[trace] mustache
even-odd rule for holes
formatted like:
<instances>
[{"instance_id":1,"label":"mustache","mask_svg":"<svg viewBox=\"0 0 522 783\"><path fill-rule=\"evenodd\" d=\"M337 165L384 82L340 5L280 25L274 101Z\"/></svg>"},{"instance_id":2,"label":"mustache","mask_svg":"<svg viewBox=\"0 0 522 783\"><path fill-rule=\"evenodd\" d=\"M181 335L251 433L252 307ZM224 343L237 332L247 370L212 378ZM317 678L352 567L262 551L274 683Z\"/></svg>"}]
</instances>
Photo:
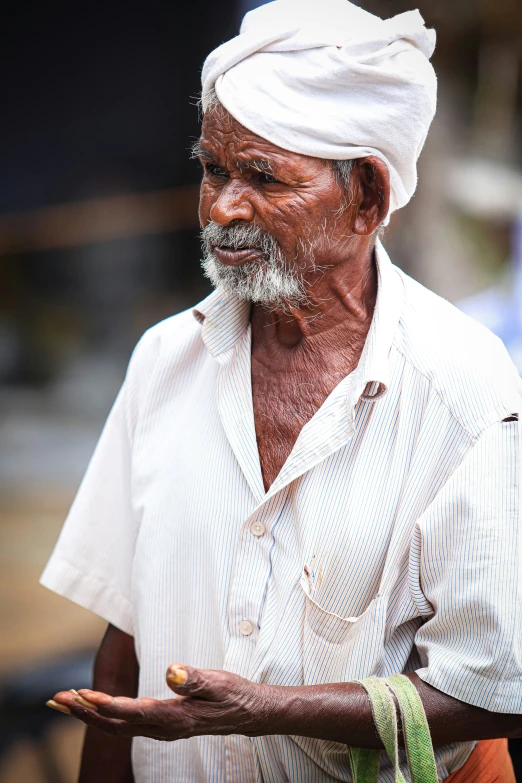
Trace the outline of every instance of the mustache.
<instances>
[{"instance_id":1,"label":"mustache","mask_svg":"<svg viewBox=\"0 0 522 783\"><path fill-rule=\"evenodd\" d=\"M270 233L256 225L246 225L240 224L232 226L221 226L211 221L201 230L201 239L204 251L210 255L216 246L226 247L236 250L254 247L260 249L263 253L273 256L278 252L279 246L276 240Z\"/></svg>"}]
</instances>

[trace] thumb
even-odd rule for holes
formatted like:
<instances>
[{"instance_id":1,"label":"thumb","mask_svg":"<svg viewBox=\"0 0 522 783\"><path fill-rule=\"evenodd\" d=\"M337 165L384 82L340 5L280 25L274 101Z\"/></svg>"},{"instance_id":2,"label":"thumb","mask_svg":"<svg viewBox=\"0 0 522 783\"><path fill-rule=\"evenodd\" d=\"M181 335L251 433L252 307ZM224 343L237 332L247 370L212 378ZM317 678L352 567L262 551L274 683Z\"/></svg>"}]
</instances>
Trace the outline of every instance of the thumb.
<instances>
[{"instance_id":1,"label":"thumb","mask_svg":"<svg viewBox=\"0 0 522 783\"><path fill-rule=\"evenodd\" d=\"M211 701L219 701L223 699L225 695L226 686L224 680L226 676L225 672L218 670L210 670L194 668L183 664L176 663L169 666L166 675L166 681L169 688L177 694L185 696L190 696Z\"/></svg>"}]
</instances>

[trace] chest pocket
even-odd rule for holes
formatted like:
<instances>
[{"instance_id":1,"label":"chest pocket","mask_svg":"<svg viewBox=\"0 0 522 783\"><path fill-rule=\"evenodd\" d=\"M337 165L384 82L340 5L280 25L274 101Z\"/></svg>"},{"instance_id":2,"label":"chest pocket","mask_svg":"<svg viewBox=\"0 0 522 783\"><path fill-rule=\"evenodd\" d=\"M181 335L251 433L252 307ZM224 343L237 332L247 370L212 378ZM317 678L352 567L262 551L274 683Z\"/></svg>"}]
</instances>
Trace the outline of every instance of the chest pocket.
<instances>
[{"instance_id":1,"label":"chest pocket","mask_svg":"<svg viewBox=\"0 0 522 783\"><path fill-rule=\"evenodd\" d=\"M315 573L313 566L305 565L300 582L304 595L303 630L303 682L307 685L329 682L343 682L355 679L361 679L371 675L380 676L383 666L384 635L386 615L387 599L381 590L357 616L342 616L324 608L324 596L328 591L328 579L321 581Z\"/></svg>"}]
</instances>

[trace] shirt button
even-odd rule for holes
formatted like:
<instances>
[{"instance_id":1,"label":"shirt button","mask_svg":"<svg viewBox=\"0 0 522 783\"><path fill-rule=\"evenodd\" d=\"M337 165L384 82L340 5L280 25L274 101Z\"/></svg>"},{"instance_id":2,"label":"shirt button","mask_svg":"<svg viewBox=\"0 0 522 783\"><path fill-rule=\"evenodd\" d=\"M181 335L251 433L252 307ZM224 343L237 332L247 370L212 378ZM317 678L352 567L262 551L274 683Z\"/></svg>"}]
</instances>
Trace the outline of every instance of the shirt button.
<instances>
[{"instance_id":1,"label":"shirt button","mask_svg":"<svg viewBox=\"0 0 522 783\"><path fill-rule=\"evenodd\" d=\"M266 527L265 526L262 522L257 521L252 524L250 529L253 535L257 537L259 537L263 536L266 531Z\"/></svg>"},{"instance_id":2,"label":"shirt button","mask_svg":"<svg viewBox=\"0 0 522 783\"><path fill-rule=\"evenodd\" d=\"M247 620L242 620L239 624L239 629L242 635L247 636L249 636L253 631L253 626L251 622Z\"/></svg>"}]
</instances>

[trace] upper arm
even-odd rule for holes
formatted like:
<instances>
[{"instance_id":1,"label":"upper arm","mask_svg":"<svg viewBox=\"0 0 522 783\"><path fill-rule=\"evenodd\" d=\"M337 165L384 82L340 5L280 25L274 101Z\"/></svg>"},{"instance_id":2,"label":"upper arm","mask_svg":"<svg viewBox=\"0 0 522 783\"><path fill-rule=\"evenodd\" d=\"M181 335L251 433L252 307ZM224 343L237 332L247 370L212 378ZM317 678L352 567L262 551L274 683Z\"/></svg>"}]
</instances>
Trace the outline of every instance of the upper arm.
<instances>
[{"instance_id":1,"label":"upper arm","mask_svg":"<svg viewBox=\"0 0 522 783\"><path fill-rule=\"evenodd\" d=\"M134 634L132 588L133 564L139 524L132 497L132 476L133 444L142 401L151 378L151 366L155 360L157 349L148 337L141 340L133 354L125 380L109 415L85 475L65 523L54 551L41 578L43 585L87 608L127 633Z\"/></svg>"},{"instance_id":2,"label":"upper arm","mask_svg":"<svg viewBox=\"0 0 522 783\"><path fill-rule=\"evenodd\" d=\"M132 587L132 566L138 529L131 502L131 446L128 435L126 411L127 386L125 382L108 418L85 475L62 530L57 544L41 578L43 585L97 614L128 633L133 633L134 628L131 593Z\"/></svg>"},{"instance_id":3,"label":"upper arm","mask_svg":"<svg viewBox=\"0 0 522 783\"><path fill-rule=\"evenodd\" d=\"M426 665L417 673L426 682L457 699L494 712L522 713L520 681L522 675L521 590L520 423L513 421L496 423L483 433L439 495L417 523L421 543L417 565L418 590L431 608L431 616L417 632L416 644Z\"/></svg>"}]
</instances>

